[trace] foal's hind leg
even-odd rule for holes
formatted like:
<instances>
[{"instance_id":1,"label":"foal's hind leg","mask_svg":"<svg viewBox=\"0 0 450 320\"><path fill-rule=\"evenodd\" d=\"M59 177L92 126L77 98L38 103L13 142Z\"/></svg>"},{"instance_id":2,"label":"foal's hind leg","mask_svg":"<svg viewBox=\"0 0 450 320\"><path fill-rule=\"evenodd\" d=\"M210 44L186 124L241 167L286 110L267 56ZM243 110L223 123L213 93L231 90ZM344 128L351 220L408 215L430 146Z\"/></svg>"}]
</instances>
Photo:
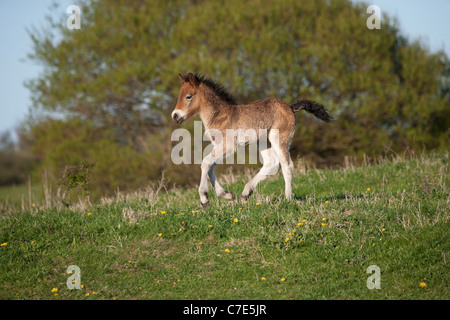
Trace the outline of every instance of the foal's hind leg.
<instances>
[{"instance_id":1,"label":"foal's hind leg","mask_svg":"<svg viewBox=\"0 0 450 320\"><path fill-rule=\"evenodd\" d=\"M294 167L293 162L290 156L288 144L288 140L282 141L284 142L271 141L272 147L276 153L279 159L281 166L283 175L285 182L285 195L287 200L291 200L292 196L292 187L293 175Z\"/></svg>"},{"instance_id":2,"label":"foal's hind leg","mask_svg":"<svg viewBox=\"0 0 450 320\"><path fill-rule=\"evenodd\" d=\"M241 201L245 201L249 198L256 188L259 183L260 182L265 179L270 175L273 175L277 173L279 165L279 161L277 156L275 152L270 148L260 150L263 162L263 166L260 170L245 186L240 198L241 198Z\"/></svg>"}]
</instances>

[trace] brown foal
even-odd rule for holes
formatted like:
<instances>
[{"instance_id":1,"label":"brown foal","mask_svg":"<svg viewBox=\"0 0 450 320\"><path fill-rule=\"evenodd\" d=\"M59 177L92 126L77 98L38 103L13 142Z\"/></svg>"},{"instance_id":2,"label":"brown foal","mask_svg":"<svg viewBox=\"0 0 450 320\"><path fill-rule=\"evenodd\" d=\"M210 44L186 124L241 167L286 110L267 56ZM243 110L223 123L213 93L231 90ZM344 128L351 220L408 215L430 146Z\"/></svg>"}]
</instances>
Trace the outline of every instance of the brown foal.
<instances>
[{"instance_id":1,"label":"brown foal","mask_svg":"<svg viewBox=\"0 0 450 320\"><path fill-rule=\"evenodd\" d=\"M289 201L292 197L293 163L290 156L289 149L296 125L295 112L302 110L309 112L325 122L333 120L323 105L309 100L301 100L291 105L279 99L268 99L256 101L245 105L239 105L231 95L219 84L205 77L190 73L184 76L179 74L182 83L177 104L172 114L172 119L179 124L198 113L205 128L205 133L212 141L213 149L203 160L201 166L201 178L198 191L200 196L201 204L205 207L209 206L208 193L208 176L217 196L230 200L235 200L236 196L223 188L217 180L214 171L217 162L234 153L238 147L249 144L256 143L262 139L268 140L267 144L259 144L258 148L261 154L263 165L259 172L246 184L240 198L244 202L253 192L260 181L277 172L280 164L285 182L285 196ZM243 137L242 132L254 132Z\"/></svg>"}]
</instances>

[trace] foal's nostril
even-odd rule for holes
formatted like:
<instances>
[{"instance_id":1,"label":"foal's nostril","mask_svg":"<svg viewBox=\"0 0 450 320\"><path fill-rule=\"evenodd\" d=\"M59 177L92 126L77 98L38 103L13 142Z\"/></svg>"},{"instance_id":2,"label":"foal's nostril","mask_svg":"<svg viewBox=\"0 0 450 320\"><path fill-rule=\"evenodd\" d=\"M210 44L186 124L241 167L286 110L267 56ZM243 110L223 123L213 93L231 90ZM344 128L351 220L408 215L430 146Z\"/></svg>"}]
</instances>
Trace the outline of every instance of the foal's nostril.
<instances>
[{"instance_id":1,"label":"foal's nostril","mask_svg":"<svg viewBox=\"0 0 450 320\"><path fill-rule=\"evenodd\" d=\"M176 123L181 124L183 122L184 118L184 116L179 114L179 112L173 112L172 117L173 119Z\"/></svg>"}]
</instances>

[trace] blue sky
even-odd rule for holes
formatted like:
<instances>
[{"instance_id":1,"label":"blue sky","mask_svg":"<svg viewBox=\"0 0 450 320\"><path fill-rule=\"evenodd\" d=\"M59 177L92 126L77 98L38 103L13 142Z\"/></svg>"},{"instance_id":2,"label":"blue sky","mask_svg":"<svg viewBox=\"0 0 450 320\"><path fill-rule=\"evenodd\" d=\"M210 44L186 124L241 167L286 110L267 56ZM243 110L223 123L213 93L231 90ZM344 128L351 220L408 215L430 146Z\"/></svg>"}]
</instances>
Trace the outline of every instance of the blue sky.
<instances>
[{"instance_id":1,"label":"blue sky","mask_svg":"<svg viewBox=\"0 0 450 320\"><path fill-rule=\"evenodd\" d=\"M1 42L0 57L0 131L13 130L25 117L31 104L30 93L23 85L24 81L34 78L42 71L42 67L26 60L27 53L31 52L32 44L26 29L32 26L45 26L45 15L50 12L50 5L56 0L0 0L0 36ZM419 39L433 52L443 49L450 58L450 0L369 0L365 3L378 5L383 13L398 18L400 29L410 40ZM59 9L56 13L64 16L67 7L76 2L72 0L59 0ZM358 0L353 0L353 2L361 2Z\"/></svg>"}]
</instances>

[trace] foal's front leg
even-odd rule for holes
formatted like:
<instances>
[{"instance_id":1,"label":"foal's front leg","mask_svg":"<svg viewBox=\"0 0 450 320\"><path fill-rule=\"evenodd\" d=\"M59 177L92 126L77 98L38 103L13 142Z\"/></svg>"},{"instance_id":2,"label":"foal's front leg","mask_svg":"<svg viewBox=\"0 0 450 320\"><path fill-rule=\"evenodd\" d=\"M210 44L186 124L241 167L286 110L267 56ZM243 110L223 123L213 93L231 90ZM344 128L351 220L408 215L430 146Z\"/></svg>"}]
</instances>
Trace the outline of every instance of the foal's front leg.
<instances>
[{"instance_id":1,"label":"foal's front leg","mask_svg":"<svg viewBox=\"0 0 450 320\"><path fill-rule=\"evenodd\" d=\"M209 178L212 185L215 191L217 196L228 200L234 200L237 198L236 197L233 193L226 190L221 186L217 179L215 175L215 168L216 164L213 164L208 173Z\"/></svg>"},{"instance_id":2,"label":"foal's front leg","mask_svg":"<svg viewBox=\"0 0 450 320\"><path fill-rule=\"evenodd\" d=\"M199 192L201 203L204 208L208 207L209 203L208 194L208 183L207 179L211 169L214 169L215 163L222 158L224 153L218 148L214 148L211 153L206 156L203 160L201 166L201 178L199 188L198 190Z\"/></svg>"},{"instance_id":3,"label":"foal's front leg","mask_svg":"<svg viewBox=\"0 0 450 320\"><path fill-rule=\"evenodd\" d=\"M217 196L230 200L235 200L236 198L234 194L230 192L225 190L218 182L216 178L214 173L214 169L216 164L219 160L224 158L227 154L232 153L232 149L229 147L229 152L225 152L222 146L218 147L215 147L210 154L207 155L203 160L201 166L201 177L200 184L198 189L202 206L205 208L209 206L208 191L208 186L207 177L209 176L211 182L216 192Z\"/></svg>"},{"instance_id":4,"label":"foal's front leg","mask_svg":"<svg viewBox=\"0 0 450 320\"><path fill-rule=\"evenodd\" d=\"M204 208L207 208L209 204L208 193L208 187L207 176L209 171L214 163L214 162L210 153L209 155L204 158L201 165L201 177L199 186L198 190L200 198L201 203Z\"/></svg>"}]
</instances>

